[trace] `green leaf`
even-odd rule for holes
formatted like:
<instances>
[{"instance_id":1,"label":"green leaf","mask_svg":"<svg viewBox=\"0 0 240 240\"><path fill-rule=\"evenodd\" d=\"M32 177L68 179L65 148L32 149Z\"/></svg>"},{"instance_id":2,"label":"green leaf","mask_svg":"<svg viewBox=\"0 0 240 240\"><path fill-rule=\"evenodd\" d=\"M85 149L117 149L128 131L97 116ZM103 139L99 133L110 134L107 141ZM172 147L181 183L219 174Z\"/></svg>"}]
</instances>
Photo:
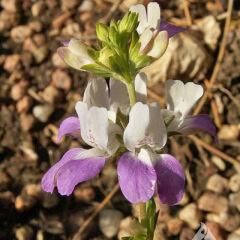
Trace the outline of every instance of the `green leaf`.
<instances>
[{"instance_id":1,"label":"green leaf","mask_svg":"<svg viewBox=\"0 0 240 240\"><path fill-rule=\"evenodd\" d=\"M120 108L117 109L116 120L116 124L120 125L124 130L126 128L129 121L127 116L122 113L120 109Z\"/></svg>"},{"instance_id":2,"label":"green leaf","mask_svg":"<svg viewBox=\"0 0 240 240\"><path fill-rule=\"evenodd\" d=\"M116 29L114 29L116 28L112 26L111 28L110 26L109 35L109 40L115 45L113 46L118 46L119 44L120 36Z\"/></svg>"},{"instance_id":3,"label":"green leaf","mask_svg":"<svg viewBox=\"0 0 240 240\"><path fill-rule=\"evenodd\" d=\"M98 76L108 77L112 77L112 73L110 69L105 68L97 64L86 64L88 65L83 65L81 68L81 69L92 73Z\"/></svg>"},{"instance_id":4,"label":"green leaf","mask_svg":"<svg viewBox=\"0 0 240 240\"><path fill-rule=\"evenodd\" d=\"M131 45L130 46L129 51L130 53L134 50L133 49L138 42L139 40L139 36L137 32L138 31L136 31L132 33Z\"/></svg>"},{"instance_id":5,"label":"green leaf","mask_svg":"<svg viewBox=\"0 0 240 240\"><path fill-rule=\"evenodd\" d=\"M166 117L165 116L164 121L166 128L170 125L175 118L175 115L170 116Z\"/></svg>"},{"instance_id":6,"label":"green leaf","mask_svg":"<svg viewBox=\"0 0 240 240\"><path fill-rule=\"evenodd\" d=\"M135 62L137 68L140 69L141 69L151 64L152 62L152 58L150 56L144 55L142 55L138 57L137 58Z\"/></svg>"},{"instance_id":7,"label":"green leaf","mask_svg":"<svg viewBox=\"0 0 240 240\"><path fill-rule=\"evenodd\" d=\"M110 28L113 27L114 27L117 32L118 30L118 25L116 21L117 20L112 19L114 20L111 20L110 24Z\"/></svg>"},{"instance_id":8,"label":"green leaf","mask_svg":"<svg viewBox=\"0 0 240 240\"><path fill-rule=\"evenodd\" d=\"M92 49L88 49L88 51L87 51L89 56L95 61L98 61L99 55L100 54L99 51L96 51Z\"/></svg>"},{"instance_id":9,"label":"green leaf","mask_svg":"<svg viewBox=\"0 0 240 240\"><path fill-rule=\"evenodd\" d=\"M97 38L102 41L105 42L109 41L108 40L109 31L109 27L106 25L101 23L97 23L96 26L96 30Z\"/></svg>"},{"instance_id":10,"label":"green leaf","mask_svg":"<svg viewBox=\"0 0 240 240\"><path fill-rule=\"evenodd\" d=\"M123 65L121 64L122 60L117 56L111 56L109 59L109 63L110 67L112 70L113 71L118 74L121 75L122 75L123 69Z\"/></svg>"}]
</instances>

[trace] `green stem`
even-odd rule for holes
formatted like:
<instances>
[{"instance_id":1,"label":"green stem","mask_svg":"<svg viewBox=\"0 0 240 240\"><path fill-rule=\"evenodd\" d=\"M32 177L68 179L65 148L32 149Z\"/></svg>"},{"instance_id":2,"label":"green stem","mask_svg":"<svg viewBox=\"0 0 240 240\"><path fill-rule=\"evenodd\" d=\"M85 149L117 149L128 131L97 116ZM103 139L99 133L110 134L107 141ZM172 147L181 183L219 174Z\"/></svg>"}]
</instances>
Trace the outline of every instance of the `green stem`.
<instances>
[{"instance_id":1,"label":"green stem","mask_svg":"<svg viewBox=\"0 0 240 240\"><path fill-rule=\"evenodd\" d=\"M133 80L131 83L127 83L126 85L128 90L130 101L131 107L133 107L136 103L136 99L135 84Z\"/></svg>"}]
</instances>

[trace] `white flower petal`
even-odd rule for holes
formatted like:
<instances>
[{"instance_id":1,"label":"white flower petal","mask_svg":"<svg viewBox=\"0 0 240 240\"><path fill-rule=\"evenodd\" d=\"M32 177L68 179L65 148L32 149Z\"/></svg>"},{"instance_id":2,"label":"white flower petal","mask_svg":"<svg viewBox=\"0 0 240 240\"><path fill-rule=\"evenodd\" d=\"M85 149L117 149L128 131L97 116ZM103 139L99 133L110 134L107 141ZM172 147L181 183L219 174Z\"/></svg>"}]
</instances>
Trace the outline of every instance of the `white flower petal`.
<instances>
[{"instance_id":1,"label":"white flower petal","mask_svg":"<svg viewBox=\"0 0 240 240\"><path fill-rule=\"evenodd\" d=\"M146 28L141 35L139 40L141 44L140 51L140 53L144 54L144 53L149 51L147 50L151 47L150 44L151 46L151 42L153 35L153 31L152 31L148 28Z\"/></svg>"},{"instance_id":2,"label":"white flower petal","mask_svg":"<svg viewBox=\"0 0 240 240\"><path fill-rule=\"evenodd\" d=\"M88 46L84 44L81 40L74 39L72 38L69 43L68 47L69 49L72 53L77 55L83 59L85 64L83 65L88 64L92 64L96 62L91 58L90 57L88 54L87 49L88 51Z\"/></svg>"},{"instance_id":3,"label":"white flower petal","mask_svg":"<svg viewBox=\"0 0 240 240\"><path fill-rule=\"evenodd\" d=\"M130 10L131 12L135 12L139 14L138 21L139 19L139 24L137 30L138 33L141 34L142 34L147 25L147 18L146 11L145 7L141 4L137 4L137 5L131 7Z\"/></svg>"},{"instance_id":4,"label":"white flower petal","mask_svg":"<svg viewBox=\"0 0 240 240\"><path fill-rule=\"evenodd\" d=\"M158 3L154 2L150 2L147 7L147 12L148 26L151 30L151 28L155 29L159 29L160 25L160 8Z\"/></svg>"},{"instance_id":5,"label":"white flower petal","mask_svg":"<svg viewBox=\"0 0 240 240\"><path fill-rule=\"evenodd\" d=\"M91 107L89 110L86 103L78 101L75 108L81 123L81 135L84 141L90 146L102 149L106 149L108 141L108 125L109 127L107 110L105 108Z\"/></svg>"},{"instance_id":6,"label":"white flower petal","mask_svg":"<svg viewBox=\"0 0 240 240\"><path fill-rule=\"evenodd\" d=\"M86 104L87 102L88 108L89 108L93 106L99 107L103 107L107 109L109 109L109 98L108 87L105 79L101 77L98 77L89 81L84 93L83 100Z\"/></svg>"},{"instance_id":7,"label":"white flower petal","mask_svg":"<svg viewBox=\"0 0 240 240\"><path fill-rule=\"evenodd\" d=\"M158 58L162 56L166 50L168 45L169 40L168 33L167 31L162 31L158 33L158 34L155 38L153 42L153 43L151 50L146 54L154 58Z\"/></svg>"},{"instance_id":8,"label":"white flower petal","mask_svg":"<svg viewBox=\"0 0 240 240\"><path fill-rule=\"evenodd\" d=\"M177 80L168 80L165 85L167 109L181 114L181 119L184 119L186 116L190 111L195 104L203 94L203 88L199 85L190 82L184 85L183 81Z\"/></svg>"},{"instance_id":9,"label":"white flower petal","mask_svg":"<svg viewBox=\"0 0 240 240\"><path fill-rule=\"evenodd\" d=\"M116 112L119 107L121 111L121 112L125 114L128 114L130 107L130 102L128 93L127 88L125 84L119 80L118 80L111 78L110 79L110 105L111 121L112 119L114 123L115 122L116 116Z\"/></svg>"},{"instance_id":10,"label":"white flower petal","mask_svg":"<svg viewBox=\"0 0 240 240\"><path fill-rule=\"evenodd\" d=\"M142 72L138 74L137 75L135 79L135 86L137 102L139 102L146 103L147 101L147 88L146 84L147 80L147 75L143 72Z\"/></svg>"},{"instance_id":11,"label":"white flower petal","mask_svg":"<svg viewBox=\"0 0 240 240\"><path fill-rule=\"evenodd\" d=\"M110 124L108 130L108 143L106 149L109 155L110 156L114 154L120 146L120 144L115 135L118 134L122 134L123 131L122 130L120 126L116 124Z\"/></svg>"},{"instance_id":12,"label":"white flower petal","mask_svg":"<svg viewBox=\"0 0 240 240\"><path fill-rule=\"evenodd\" d=\"M134 152L135 148L139 148L145 145L147 145L154 149L160 149L166 144L167 138L167 131L161 114L161 110L159 104L155 103L149 104L143 104L139 102L134 105L131 111L129 117L129 122L125 130L124 135L124 141L125 145L129 150Z\"/></svg>"}]
</instances>

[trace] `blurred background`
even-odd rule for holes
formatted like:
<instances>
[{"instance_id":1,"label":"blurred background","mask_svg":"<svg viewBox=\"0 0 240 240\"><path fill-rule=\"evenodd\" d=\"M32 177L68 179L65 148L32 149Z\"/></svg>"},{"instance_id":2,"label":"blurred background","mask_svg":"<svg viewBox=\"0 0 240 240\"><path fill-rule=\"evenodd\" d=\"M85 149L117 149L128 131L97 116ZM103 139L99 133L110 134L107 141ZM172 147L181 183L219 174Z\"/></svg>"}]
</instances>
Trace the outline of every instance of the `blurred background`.
<instances>
[{"instance_id":1,"label":"blurred background","mask_svg":"<svg viewBox=\"0 0 240 240\"><path fill-rule=\"evenodd\" d=\"M93 180L78 185L70 197L62 197L56 192L52 195L42 191L40 183L43 175L69 148L80 147L84 144L81 140L64 138L56 145L57 132L60 123L65 117L76 115L74 110L75 102L82 99L83 93L90 75L70 68L60 59L56 52L61 43L73 37L81 39L88 44L96 44L95 31L95 22L109 23L111 19L120 19L131 5L139 3L146 5L151 1L118 0L0 0L0 108L0 240L27 240L88 239L94 240L119 239L132 233L133 218L137 216L136 207L128 202L117 188L116 159L109 160L101 174ZM172 38L167 51L162 58L146 69L149 78L148 83L149 102L159 101L164 108L164 83L168 78L198 83L208 90L200 104L196 106L194 113L205 113L210 115L218 129L219 144L215 144L209 135L201 133L193 137L172 137L164 150L175 156L184 167L186 176L186 193L180 205L171 207L162 204L155 197L160 213L154 240L192 240L200 226L200 222L204 222L217 240L240 240L240 143L239 138L240 124L240 20L239 1L235 0L232 8L232 0L160 0L161 14L163 19L176 25L188 28L189 30Z\"/></svg>"}]
</instances>

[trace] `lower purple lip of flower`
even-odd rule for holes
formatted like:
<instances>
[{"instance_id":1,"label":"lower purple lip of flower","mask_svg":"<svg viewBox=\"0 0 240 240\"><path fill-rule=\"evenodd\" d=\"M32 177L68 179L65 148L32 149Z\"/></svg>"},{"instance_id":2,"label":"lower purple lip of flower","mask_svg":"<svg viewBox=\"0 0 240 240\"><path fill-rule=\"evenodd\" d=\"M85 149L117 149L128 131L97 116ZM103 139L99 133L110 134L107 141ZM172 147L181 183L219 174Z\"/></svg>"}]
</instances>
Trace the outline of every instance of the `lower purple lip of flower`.
<instances>
[{"instance_id":1,"label":"lower purple lip of flower","mask_svg":"<svg viewBox=\"0 0 240 240\"><path fill-rule=\"evenodd\" d=\"M90 179L95 177L101 171L105 164L105 157L96 157L96 156L78 160L73 160L80 152L86 150L79 148L74 148L65 153L61 160L51 167L42 179L42 187L44 191L52 193L56 185L58 190L61 195L70 195L73 191L74 187L79 183Z\"/></svg>"},{"instance_id":2,"label":"lower purple lip of flower","mask_svg":"<svg viewBox=\"0 0 240 240\"><path fill-rule=\"evenodd\" d=\"M69 41L64 41L60 43L64 44L63 45L63 46L68 47L69 43Z\"/></svg>"},{"instance_id":3,"label":"lower purple lip of flower","mask_svg":"<svg viewBox=\"0 0 240 240\"><path fill-rule=\"evenodd\" d=\"M78 117L70 117L63 120L63 121L60 125L58 132L57 144L59 142L62 137L62 136L66 135L74 138L79 137L81 136L80 129L80 122Z\"/></svg>"},{"instance_id":4,"label":"lower purple lip of flower","mask_svg":"<svg viewBox=\"0 0 240 240\"><path fill-rule=\"evenodd\" d=\"M185 134L190 134L200 130L203 130L207 132L213 136L215 140L215 143L218 143L218 139L216 136L216 128L209 116L206 114L202 114L194 116L189 116L185 118L183 125L184 126L180 128L181 132Z\"/></svg>"},{"instance_id":5,"label":"lower purple lip of flower","mask_svg":"<svg viewBox=\"0 0 240 240\"><path fill-rule=\"evenodd\" d=\"M160 31L167 31L170 39L172 37L179 33L187 30L188 29L184 28L170 24L162 20L160 22Z\"/></svg>"},{"instance_id":6,"label":"lower purple lip of flower","mask_svg":"<svg viewBox=\"0 0 240 240\"><path fill-rule=\"evenodd\" d=\"M184 194L185 178L184 171L180 163L173 156L166 154L160 154L159 158L154 167L157 175L157 186L158 194L160 199L163 204L173 205L178 204L181 200Z\"/></svg>"},{"instance_id":7,"label":"lower purple lip of flower","mask_svg":"<svg viewBox=\"0 0 240 240\"><path fill-rule=\"evenodd\" d=\"M155 171L153 167L146 164L141 160L136 157L132 152L127 152L121 156L118 163L117 170L119 177L119 181L120 187L124 196L132 203L145 202L149 200L153 196L155 188L156 176Z\"/></svg>"}]
</instances>

